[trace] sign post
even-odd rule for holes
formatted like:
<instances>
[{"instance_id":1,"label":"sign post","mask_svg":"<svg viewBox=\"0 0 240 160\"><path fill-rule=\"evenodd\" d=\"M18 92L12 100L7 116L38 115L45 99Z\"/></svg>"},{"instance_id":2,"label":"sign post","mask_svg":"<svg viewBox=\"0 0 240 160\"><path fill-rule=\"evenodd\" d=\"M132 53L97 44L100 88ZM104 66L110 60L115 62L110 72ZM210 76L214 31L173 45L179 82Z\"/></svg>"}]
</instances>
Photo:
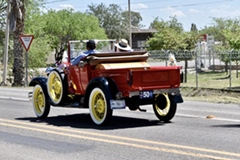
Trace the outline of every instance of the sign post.
<instances>
[{"instance_id":1,"label":"sign post","mask_svg":"<svg viewBox=\"0 0 240 160\"><path fill-rule=\"evenodd\" d=\"M25 86L29 85L28 84L28 51L32 42L33 38L34 40L34 35L20 35L20 40L22 44L26 51L26 55L25 56L26 60L25 65L26 71Z\"/></svg>"}]
</instances>

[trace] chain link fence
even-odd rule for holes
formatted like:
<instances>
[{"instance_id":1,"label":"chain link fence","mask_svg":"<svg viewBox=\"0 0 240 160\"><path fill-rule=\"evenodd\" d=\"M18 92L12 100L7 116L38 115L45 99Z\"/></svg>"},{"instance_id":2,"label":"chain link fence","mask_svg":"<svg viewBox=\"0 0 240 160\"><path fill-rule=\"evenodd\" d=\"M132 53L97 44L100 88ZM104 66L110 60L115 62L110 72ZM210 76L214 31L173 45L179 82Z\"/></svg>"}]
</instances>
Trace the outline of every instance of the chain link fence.
<instances>
[{"instance_id":1,"label":"chain link fence","mask_svg":"<svg viewBox=\"0 0 240 160\"><path fill-rule=\"evenodd\" d=\"M217 50L211 49L213 50L205 50L183 51L162 50L158 51L149 51L150 55L150 59L154 62L149 62L158 65L168 65L168 57L170 53L175 55L176 60L178 66L182 66L183 82L182 86L208 88L226 89L235 90L240 90L240 79L238 73L240 69L240 51L236 50Z\"/></svg>"},{"instance_id":2,"label":"chain link fence","mask_svg":"<svg viewBox=\"0 0 240 160\"><path fill-rule=\"evenodd\" d=\"M201 88L214 88L221 89L240 90L240 79L239 75L240 65L240 51L236 50L215 50L205 50L183 51L180 50L176 51L170 50L164 51L166 50L161 50L149 51L150 54L149 63L153 65L168 65L168 59L170 53L174 54L177 62L177 65L182 67L181 73L183 74L182 79L183 77L183 82L181 86ZM2 80L3 60L3 55L0 59L0 81Z\"/></svg>"}]
</instances>

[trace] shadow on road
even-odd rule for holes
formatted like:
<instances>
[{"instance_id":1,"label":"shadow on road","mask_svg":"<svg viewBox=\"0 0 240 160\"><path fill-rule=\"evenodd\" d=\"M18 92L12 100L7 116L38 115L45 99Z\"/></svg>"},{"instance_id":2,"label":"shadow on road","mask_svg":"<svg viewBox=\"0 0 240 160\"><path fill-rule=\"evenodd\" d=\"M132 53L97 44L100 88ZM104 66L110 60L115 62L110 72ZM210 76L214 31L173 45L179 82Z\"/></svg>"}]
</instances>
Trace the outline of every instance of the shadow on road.
<instances>
[{"instance_id":1,"label":"shadow on road","mask_svg":"<svg viewBox=\"0 0 240 160\"><path fill-rule=\"evenodd\" d=\"M16 120L21 120L28 121L34 123L45 123L56 126L67 126L75 128L87 128L103 130L110 130L115 129L130 128L140 127L155 126L160 126L164 125L164 123L159 121L160 120L153 120L134 118L115 116L113 116L110 122L105 126L98 126L93 123L91 119L89 114L74 114L72 115L61 115L52 117L48 117L44 119L34 118L32 117L16 118Z\"/></svg>"},{"instance_id":2,"label":"shadow on road","mask_svg":"<svg viewBox=\"0 0 240 160\"><path fill-rule=\"evenodd\" d=\"M223 125L212 125L212 127L216 127L225 128L240 128L240 124L225 124Z\"/></svg>"}]
</instances>

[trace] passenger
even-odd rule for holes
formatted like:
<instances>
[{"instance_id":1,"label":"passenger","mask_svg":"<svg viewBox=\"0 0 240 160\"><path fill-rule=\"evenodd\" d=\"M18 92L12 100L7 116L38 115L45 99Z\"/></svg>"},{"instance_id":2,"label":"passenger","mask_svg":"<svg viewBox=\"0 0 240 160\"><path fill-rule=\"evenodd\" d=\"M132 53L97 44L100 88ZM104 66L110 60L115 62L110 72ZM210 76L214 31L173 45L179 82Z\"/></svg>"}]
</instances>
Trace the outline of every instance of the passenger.
<instances>
[{"instance_id":1,"label":"passenger","mask_svg":"<svg viewBox=\"0 0 240 160\"><path fill-rule=\"evenodd\" d=\"M114 44L115 46L115 47L114 51L117 52L132 52L132 48L128 45L128 41L125 39L121 39L120 41Z\"/></svg>"},{"instance_id":2,"label":"passenger","mask_svg":"<svg viewBox=\"0 0 240 160\"><path fill-rule=\"evenodd\" d=\"M78 64L80 61L81 60L88 55L93 53L97 53L96 49L95 51L96 45L96 44L94 40L89 40L86 44L86 49L88 50L82 53L71 61L71 64L74 65L78 65Z\"/></svg>"}]
</instances>

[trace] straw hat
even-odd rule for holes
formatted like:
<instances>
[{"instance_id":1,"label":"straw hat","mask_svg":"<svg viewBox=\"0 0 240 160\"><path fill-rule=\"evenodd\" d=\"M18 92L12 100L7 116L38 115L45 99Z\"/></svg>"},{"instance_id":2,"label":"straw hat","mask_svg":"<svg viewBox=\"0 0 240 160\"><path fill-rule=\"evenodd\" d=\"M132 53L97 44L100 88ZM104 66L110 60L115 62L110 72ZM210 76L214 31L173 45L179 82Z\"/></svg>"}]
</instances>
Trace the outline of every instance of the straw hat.
<instances>
[{"instance_id":1,"label":"straw hat","mask_svg":"<svg viewBox=\"0 0 240 160\"><path fill-rule=\"evenodd\" d=\"M119 42L114 44L115 46L121 50L126 51L132 50L130 49L132 48L128 45L128 41L125 39L121 39Z\"/></svg>"}]
</instances>

